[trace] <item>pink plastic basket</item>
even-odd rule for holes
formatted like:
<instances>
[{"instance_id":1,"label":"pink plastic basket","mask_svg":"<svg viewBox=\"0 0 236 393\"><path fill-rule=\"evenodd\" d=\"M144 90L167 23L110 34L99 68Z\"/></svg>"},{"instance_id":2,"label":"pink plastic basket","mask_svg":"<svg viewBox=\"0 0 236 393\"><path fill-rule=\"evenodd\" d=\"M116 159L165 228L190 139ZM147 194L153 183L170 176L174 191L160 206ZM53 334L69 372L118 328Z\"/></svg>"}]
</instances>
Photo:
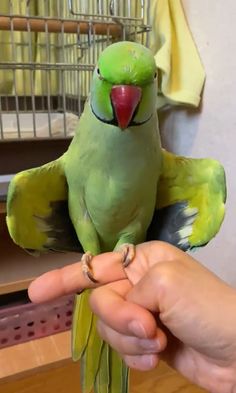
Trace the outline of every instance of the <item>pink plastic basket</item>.
<instances>
[{"instance_id":1,"label":"pink plastic basket","mask_svg":"<svg viewBox=\"0 0 236 393\"><path fill-rule=\"evenodd\" d=\"M35 339L44 337L70 329L72 321L72 317L74 297L70 295L70 296L63 297L56 301L39 305L30 303L22 305L5 308L0 310L0 349L9 346Z\"/></svg>"}]
</instances>

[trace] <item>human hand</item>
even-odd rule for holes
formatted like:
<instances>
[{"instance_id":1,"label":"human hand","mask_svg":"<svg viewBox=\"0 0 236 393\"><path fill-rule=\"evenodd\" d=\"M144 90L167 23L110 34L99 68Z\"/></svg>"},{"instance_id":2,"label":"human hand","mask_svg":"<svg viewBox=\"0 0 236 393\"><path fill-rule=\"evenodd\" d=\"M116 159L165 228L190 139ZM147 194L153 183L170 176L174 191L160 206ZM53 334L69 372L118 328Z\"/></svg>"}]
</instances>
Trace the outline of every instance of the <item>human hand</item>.
<instances>
[{"instance_id":1,"label":"human hand","mask_svg":"<svg viewBox=\"0 0 236 393\"><path fill-rule=\"evenodd\" d=\"M174 247L161 242L151 242L137 246L135 260L126 268L127 280L121 265L121 256L117 253L108 253L100 255L94 258L92 264L94 275L102 284L110 283L92 291L91 304L94 312L99 316L98 328L102 337L119 352L129 366L143 370L155 367L159 359L163 358L172 366L194 382L216 393L231 392L235 383L236 343L236 324L234 312L235 296L235 291L202 266L192 258ZM94 287L94 284L88 282L82 273L80 263L53 272L47 273L35 281L29 289L29 294L33 301L45 301L61 295L88 287Z\"/></svg>"},{"instance_id":2,"label":"human hand","mask_svg":"<svg viewBox=\"0 0 236 393\"><path fill-rule=\"evenodd\" d=\"M139 245L136 249L136 259L126 268L126 273L133 286L126 282L117 282L94 290L91 296L91 305L93 310L99 317L98 328L101 336L114 348L121 354L127 365L133 368L144 370L154 368L157 364L159 359L163 359L173 367L193 382L214 393L233 392L236 385L236 292L212 273L187 254L167 244L159 242L152 242ZM130 320L136 322L139 329L134 335L130 329ZM142 306L142 311L137 309L137 305ZM149 315L143 313L149 310ZM110 312L115 309L115 313Z\"/></svg>"}]
</instances>

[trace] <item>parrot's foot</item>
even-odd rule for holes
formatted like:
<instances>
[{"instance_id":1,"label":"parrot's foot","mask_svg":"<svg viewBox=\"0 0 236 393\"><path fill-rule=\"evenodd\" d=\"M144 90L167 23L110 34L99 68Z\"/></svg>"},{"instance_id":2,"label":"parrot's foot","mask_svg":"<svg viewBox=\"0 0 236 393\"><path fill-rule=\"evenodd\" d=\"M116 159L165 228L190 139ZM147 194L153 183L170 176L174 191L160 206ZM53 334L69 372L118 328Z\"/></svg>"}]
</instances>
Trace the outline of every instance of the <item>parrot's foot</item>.
<instances>
[{"instance_id":1,"label":"parrot's foot","mask_svg":"<svg viewBox=\"0 0 236 393\"><path fill-rule=\"evenodd\" d=\"M135 247L133 244L125 243L123 244L122 244L118 250L118 251L122 253L123 258L123 262L122 263L124 268L125 268L131 263L135 256Z\"/></svg>"},{"instance_id":2,"label":"parrot's foot","mask_svg":"<svg viewBox=\"0 0 236 393\"><path fill-rule=\"evenodd\" d=\"M89 252L87 252L82 256L81 261L82 267L82 271L86 278L93 283L98 283L98 280L95 279L93 275L91 264L92 258L93 260L93 255Z\"/></svg>"}]
</instances>

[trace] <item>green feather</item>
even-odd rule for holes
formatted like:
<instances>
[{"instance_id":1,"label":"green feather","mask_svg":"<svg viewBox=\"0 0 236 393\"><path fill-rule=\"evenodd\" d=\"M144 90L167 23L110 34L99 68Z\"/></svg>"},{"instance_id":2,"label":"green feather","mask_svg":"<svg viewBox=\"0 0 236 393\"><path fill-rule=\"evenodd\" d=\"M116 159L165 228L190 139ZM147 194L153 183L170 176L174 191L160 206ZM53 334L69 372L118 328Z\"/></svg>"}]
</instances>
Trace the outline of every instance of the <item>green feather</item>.
<instances>
[{"instance_id":1,"label":"green feather","mask_svg":"<svg viewBox=\"0 0 236 393\"><path fill-rule=\"evenodd\" d=\"M79 360L84 352L88 341L91 329L93 319L93 315L88 305L88 300L90 291L88 290L79 295L75 295L75 300L73 316L72 331L72 356L74 361ZM77 323L82 320L82 323Z\"/></svg>"},{"instance_id":2,"label":"green feather","mask_svg":"<svg viewBox=\"0 0 236 393\"><path fill-rule=\"evenodd\" d=\"M191 216L193 211L198 212L191 226L182 228L179 231L180 238L186 238L190 249L204 245L215 236L219 229L224 218L225 212L226 190L225 172L222 166L218 161L211 159L192 159L174 155L163 150L163 166L158 187L157 204L158 209L183 201L187 201L187 207L184 212L186 217Z\"/></svg>"},{"instance_id":3,"label":"green feather","mask_svg":"<svg viewBox=\"0 0 236 393\"><path fill-rule=\"evenodd\" d=\"M155 76L156 68L154 57L149 49L134 42L127 42L123 41L109 46L101 55L98 62L98 67L100 71L100 76L104 79L108 81L113 85L125 84L129 84L141 86L145 86L153 82Z\"/></svg>"},{"instance_id":4,"label":"green feather","mask_svg":"<svg viewBox=\"0 0 236 393\"><path fill-rule=\"evenodd\" d=\"M113 388L112 393L127 393L129 389L129 371L118 354L110 349L110 384Z\"/></svg>"},{"instance_id":5,"label":"green feather","mask_svg":"<svg viewBox=\"0 0 236 393\"><path fill-rule=\"evenodd\" d=\"M110 351L109 346L105 343L103 343L101 357L100 361L100 365L96 376L94 389L96 393L115 393L114 389L116 389L116 387L115 386L111 384L110 377ZM119 366L117 363L117 370L119 373ZM122 390L119 390L119 393L123 393Z\"/></svg>"},{"instance_id":6,"label":"green feather","mask_svg":"<svg viewBox=\"0 0 236 393\"><path fill-rule=\"evenodd\" d=\"M82 379L81 384L83 392L90 392L92 389L96 380L98 373L101 371L109 372L109 367L108 362L103 368L102 359L102 351L104 344L102 340L99 336L96 329L96 318L93 314L93 318L86 347L81 358L81 363ZM77 321L80 322L81 327L81 321ZM80 334L80 332L77 333Z\"/></svg>"}]
</instances>

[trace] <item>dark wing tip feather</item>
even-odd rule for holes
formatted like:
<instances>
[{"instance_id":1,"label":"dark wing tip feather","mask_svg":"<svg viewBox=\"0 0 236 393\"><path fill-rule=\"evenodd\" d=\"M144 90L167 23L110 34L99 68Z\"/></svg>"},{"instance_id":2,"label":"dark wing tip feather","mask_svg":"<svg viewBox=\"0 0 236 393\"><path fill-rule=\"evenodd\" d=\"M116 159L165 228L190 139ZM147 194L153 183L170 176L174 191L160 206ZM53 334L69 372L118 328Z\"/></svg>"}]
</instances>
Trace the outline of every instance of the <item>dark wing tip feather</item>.
<instances>
[{"instance_id":1,"label":"dark wing tip feather","mask_svg":"<svg viewBox=\"0 0 236 393\"><path fill-rule=\"evenodd\" d=\"M77 237L77 235L70 219L67 200L56 201L50 202L51 214L47 217L41 218L43 217L34 216L37 223L38 229L42 232L46 233L47 237L47 243L43 245L46 250L61 251L66 251L83 252L83 249Z\"/></svg>"},{"instance_id":2,"label":"dark wing tip feather","mask_svg":"<svg viewBox=\"0 0 236 393\"><path fill-rule=\"evenodd\" d=\"M153 218L148 230L147 235L147 240L159 240L164 241L176 246L184 251L190 250L191 246L188 239L192 232L192 226L196 218L198 213L197 209L190 209L187 202L178 202L174 204L155 211Z\"/></svg>"}]
</instances>

